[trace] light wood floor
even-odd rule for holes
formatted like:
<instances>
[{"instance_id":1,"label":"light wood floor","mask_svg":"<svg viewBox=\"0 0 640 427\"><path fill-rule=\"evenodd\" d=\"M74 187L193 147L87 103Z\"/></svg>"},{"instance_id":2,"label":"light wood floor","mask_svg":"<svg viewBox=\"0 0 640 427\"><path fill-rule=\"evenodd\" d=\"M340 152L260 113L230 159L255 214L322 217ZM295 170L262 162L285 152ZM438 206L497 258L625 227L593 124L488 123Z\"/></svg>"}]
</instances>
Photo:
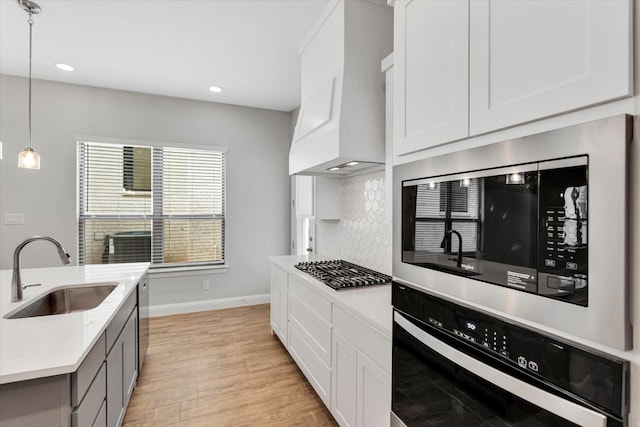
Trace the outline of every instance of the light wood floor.
<instances>
[{"instance_id":1,"label":"light wood floor","mask_svg":"<svg viewBox=\"0 0 640 427\"><path fill-rule=\"evenodd\" d=\"M124 427L148 426L338 426L326 408L277 338L270 333L269 316L269 304L155 318L150 319L150 344L146 359L124 421Z\"/></svg>"}]
</instances>

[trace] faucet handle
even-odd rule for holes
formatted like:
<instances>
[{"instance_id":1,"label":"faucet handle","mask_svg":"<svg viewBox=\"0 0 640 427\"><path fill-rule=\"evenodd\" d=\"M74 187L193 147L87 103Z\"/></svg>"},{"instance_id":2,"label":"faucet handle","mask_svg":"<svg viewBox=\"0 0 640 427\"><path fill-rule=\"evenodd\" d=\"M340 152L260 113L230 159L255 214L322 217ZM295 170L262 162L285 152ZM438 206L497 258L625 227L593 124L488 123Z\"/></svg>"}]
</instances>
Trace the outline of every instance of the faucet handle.
<instances>
[{"instance_id":1,"label":"faucet handle","mask_svg":"<svg viewBox=\"0 0 640 427\"><path fill-rule=\"evenodd\" d=\"M33 284L27 285L29 284L23 284L22 289L25 289L29 287L42 286L42 284L38 283L37 284Z\"/></svg>"}]
</instances>

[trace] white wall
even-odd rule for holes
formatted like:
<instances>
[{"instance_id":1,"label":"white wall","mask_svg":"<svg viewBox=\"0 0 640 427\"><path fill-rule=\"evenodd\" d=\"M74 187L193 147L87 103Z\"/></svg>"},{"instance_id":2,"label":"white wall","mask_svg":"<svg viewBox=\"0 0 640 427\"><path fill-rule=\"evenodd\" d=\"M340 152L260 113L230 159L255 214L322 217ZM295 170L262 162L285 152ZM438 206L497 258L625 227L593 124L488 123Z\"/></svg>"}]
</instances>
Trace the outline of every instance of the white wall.
<instances>
[{"instance_id":1,"label":"white wall","mask_svg":"<svg viewBox=\"0 0 640 427\"><path fill-rule=\"evenodd\" d=\"M77 262L76 197L76 152L75 135L81 135L203 145L227 146L226 260L230 268L224 273L200 272L194 275L175 274L151 279L151 305L178 303L265 294L269 293L269 264L266 256L289 253L289 200L288 153L291 135L291 117L289 113L188 100L37 80L33 81L33 147L41 153L41 169L37 171L16 168L17 155L28 143L27 110L27 79L3 75L0 79L0 139L3 143L3 158L0 162L0 269L11 268L13 251L17 244L30 235L43 234L59 239ZM60 264L54 249L45 242L36 242L26 247L22 255L23 267L53 266ZM4 213L24 213L24 225L4 225ZM210 290L201 290L202 280L210 280Z\"/></svg>"}]
</instances>

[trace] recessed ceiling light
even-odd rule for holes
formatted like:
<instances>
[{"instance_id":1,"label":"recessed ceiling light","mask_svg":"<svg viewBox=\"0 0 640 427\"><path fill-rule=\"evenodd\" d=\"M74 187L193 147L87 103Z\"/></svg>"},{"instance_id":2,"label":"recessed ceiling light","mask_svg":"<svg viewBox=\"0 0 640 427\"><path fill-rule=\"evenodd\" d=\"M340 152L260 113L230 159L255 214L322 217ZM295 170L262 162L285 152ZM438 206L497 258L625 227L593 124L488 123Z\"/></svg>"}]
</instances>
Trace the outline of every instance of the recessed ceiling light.
<instances>
[{"instance_id":1,"label":"recessed ceiling light","mask_svg":"<svg viewBox=\"0 0 640 427\"><path fill-rule=\"evenodd\" d=\"M57 63L56 66L59 69L65 71L74 71L74 68L70 65L62 63Z\"/></svg>"},{"instance_id":2,"label":"recessed ceiling light","mask_svg":"<svg viewBox=\"0 0 640 427\"><path fill-rule=\"evenodd\" d=\"M218 86L213 86L209 87L209 89L211 92L218 93L222 92L222 88Z\"/></svg>"}]
</instances>

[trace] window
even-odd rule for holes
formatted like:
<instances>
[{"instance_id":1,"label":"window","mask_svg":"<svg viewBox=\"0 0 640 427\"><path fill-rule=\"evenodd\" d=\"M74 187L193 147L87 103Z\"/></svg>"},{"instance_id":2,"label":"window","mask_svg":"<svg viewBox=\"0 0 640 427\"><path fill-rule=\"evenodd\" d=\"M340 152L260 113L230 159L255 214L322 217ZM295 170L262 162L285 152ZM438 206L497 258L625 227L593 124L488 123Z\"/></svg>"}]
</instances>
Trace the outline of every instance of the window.
<instances>
[{"instance_id":1,"label":"window","mask_svg":"<svg viewBox=\"0 0 640 427\"><path fill-rule=\"evenodd\" d=\"M79 263L86 264L132 262L151 262L155 265L179 265L224 264L225 156L224 150L204 149L82 141L78 143L78 205Z\"/></svg>"}]
</instances>

